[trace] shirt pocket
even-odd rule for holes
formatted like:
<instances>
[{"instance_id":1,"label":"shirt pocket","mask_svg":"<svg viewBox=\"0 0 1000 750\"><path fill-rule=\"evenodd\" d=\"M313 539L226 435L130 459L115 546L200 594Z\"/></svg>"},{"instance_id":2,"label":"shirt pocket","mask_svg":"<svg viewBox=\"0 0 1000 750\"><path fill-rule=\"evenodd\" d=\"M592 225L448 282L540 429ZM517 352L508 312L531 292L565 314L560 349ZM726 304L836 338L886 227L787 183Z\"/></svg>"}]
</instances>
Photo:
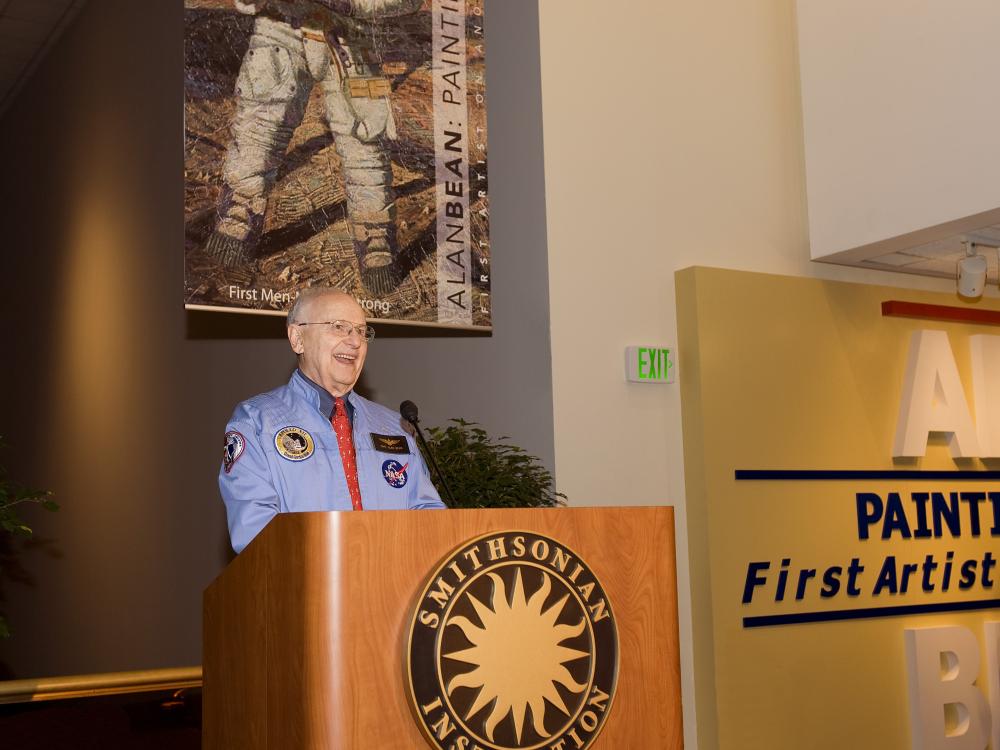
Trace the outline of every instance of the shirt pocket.
<instances>
[{"instance_id":1,"label":"shirt pocket","mask_svg":"<svg viewBox=\"0 0 1000 750\"><path fill-rule=\"evenodd\" d=\"M416 468L414 455L410 453L390 453L374 450L370 444L366 446L356 445L356 453L358 458L359 476L364 471L366 481L361 482L363 503L367 497L366 490L375 502L371 509L404 509L408 507L408 500L416 483L415 472Z\"/></svg>"},{"instance_id":2,"label":"shirt pocket","mask_svg":"<svg viewBox=\"0 0 1000 750\"><path fill-rule=\"evenodd\" d=\"M316 454L313 458L317 461L314 470L318 478L315 486L323 493L322 501L327 509L334 510L352 510L352 503L339 446L336 436L330 430L318 434L314 433L316 448Z\"/></svg>"}]
</instances>

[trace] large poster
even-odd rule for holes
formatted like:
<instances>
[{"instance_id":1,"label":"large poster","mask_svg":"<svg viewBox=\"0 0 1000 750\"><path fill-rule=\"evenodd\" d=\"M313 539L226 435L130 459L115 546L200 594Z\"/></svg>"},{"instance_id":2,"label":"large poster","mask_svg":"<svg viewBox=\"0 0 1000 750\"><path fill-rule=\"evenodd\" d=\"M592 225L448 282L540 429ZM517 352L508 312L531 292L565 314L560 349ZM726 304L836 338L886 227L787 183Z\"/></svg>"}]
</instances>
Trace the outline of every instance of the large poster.
<instances>
[{"instance_id":1,"label":"large poster","mask_svg":"<svg viewBox=\"0 0 1000 750\"><path fill-rule=\"evenodd\" d=\"M283 315L301 288L318 284L335 286L355 295L371 319L455 327L489 327L491 323L483 0L185 0L185 307Z\"/></svg>"}]
</instances>

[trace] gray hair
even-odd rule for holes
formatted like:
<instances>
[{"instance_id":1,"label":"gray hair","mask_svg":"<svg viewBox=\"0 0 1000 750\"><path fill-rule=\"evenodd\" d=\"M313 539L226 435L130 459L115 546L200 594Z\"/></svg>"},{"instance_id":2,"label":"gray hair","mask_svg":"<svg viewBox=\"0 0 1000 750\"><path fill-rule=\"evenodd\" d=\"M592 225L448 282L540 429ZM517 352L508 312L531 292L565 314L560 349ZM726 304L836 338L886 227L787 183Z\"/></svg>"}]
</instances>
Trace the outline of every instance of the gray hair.
<instances>
[{"instance_id":1,"label":"gray hair","mask_svg":"<svg viewBox=\"0 0 1000 750\"><path fill-rule=\"evenodd\" d=\"M286 325L290 326L304 321L307 309L311 301L330 294L334 294L347 296L353 299L350 295L335 287L329 286L312 286L301 289L287 314L287 320Z\"/></svg>"}]
</instances>

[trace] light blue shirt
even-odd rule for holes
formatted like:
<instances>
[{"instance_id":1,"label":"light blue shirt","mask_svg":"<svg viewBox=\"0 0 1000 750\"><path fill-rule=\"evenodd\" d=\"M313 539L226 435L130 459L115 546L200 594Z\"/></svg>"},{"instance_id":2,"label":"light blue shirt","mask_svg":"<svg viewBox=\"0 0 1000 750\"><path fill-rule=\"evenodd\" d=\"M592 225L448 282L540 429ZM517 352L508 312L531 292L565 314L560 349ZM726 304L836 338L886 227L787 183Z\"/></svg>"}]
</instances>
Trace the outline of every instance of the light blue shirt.
<instances>
[{"instance_id":1,"label":"light blue shirt","mask_svg":"<svg viewBox=\"0 0 1000 750\"><path fill-rule=\"evenodd\" d=\"M227 426L225 456L219 475L219 485L226 509L231 542L235 551L240 552L278 512L351 511L352 507L338 444L327 409L332 402L328 395L297 370L286 385L238 404ZM351 392L352 426L362 503L365 510L444 508L413 438L402 430L400 415Z\"/></svg>"}]
</instances>

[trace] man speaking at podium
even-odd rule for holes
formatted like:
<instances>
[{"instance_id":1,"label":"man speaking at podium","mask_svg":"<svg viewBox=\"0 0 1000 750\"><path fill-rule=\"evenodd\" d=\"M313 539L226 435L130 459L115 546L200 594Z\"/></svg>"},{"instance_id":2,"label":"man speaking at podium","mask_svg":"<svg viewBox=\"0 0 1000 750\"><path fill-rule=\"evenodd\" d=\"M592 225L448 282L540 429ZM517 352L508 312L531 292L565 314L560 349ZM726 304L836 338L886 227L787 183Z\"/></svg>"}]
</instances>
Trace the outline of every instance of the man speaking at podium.
<instances>
[{"instance_id":1,"label":"man speaking at podium","mask_svg":"<svg viewBox=\"0 0 1000 750\"><path fill-rule=\"evenodd\" d=\"M288 313L287 334L292 350L298 355L298 367L287 384L238 404L227 426L223 463L218 480L226 509L232 547L240 552L278 512L444 508L415 442L401 428L399 414L359 396L352 390L361 374L374 329L367 325L364 311L350 295L329 287L303 289Z\"/></svg>"}]
</instances>

